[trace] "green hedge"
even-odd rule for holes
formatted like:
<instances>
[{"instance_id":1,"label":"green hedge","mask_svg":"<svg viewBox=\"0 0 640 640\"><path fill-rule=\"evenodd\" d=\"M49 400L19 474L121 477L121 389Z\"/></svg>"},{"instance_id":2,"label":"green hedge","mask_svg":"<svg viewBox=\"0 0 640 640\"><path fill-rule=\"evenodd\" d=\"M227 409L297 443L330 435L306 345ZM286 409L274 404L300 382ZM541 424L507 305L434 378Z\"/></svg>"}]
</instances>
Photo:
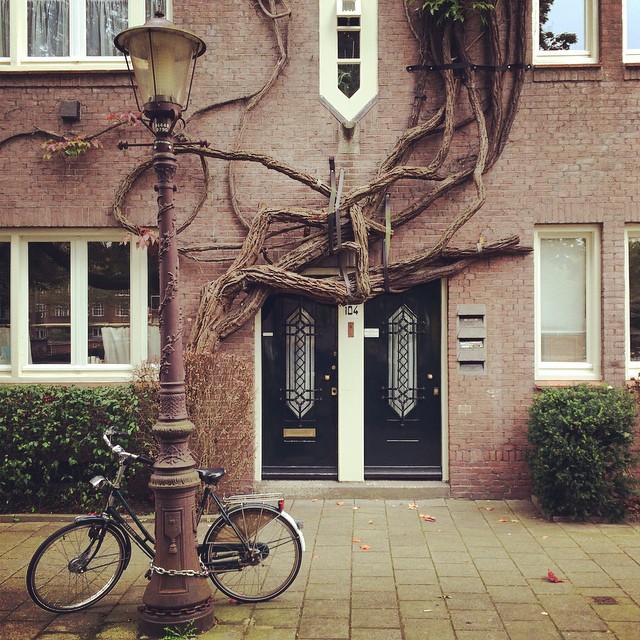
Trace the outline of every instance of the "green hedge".
<instances>
[{"instance_id":1,"label":"green hedge","mask_svg":"<svg viewBox=\"0 0 640 640\"><path fill-rule=\"evenodd\" d=\"M3 445L0 454L0 513L60 511L78 512L97 507L101 502L87 481L96 474L112 477L114 468L114 456L107 449L101 437L108 426L128 434L137 433L141 410L144 414L145 400L133 385L92 387L30 385L0 386L0 441ZM126 447L134 437L119 442Z\"/></svg>"},{"instance_id":2,"label":"green hedge","mask_svg":"<svg viewBox=\"0 0 640 640\"><path fill-rule=\"evenodd\" d=\"M534 492L538 497L543 508L551 514L582 519L594 516L600 516L616 520L624 517L635 491L635 482L631 474L635 459L632 453L636 407L635 399L626 389L601 386L580 385L575 387L546 389L535 399L530 411L528 437L532 445L528 458L532 476Z\"/></svg>"}]
</instances>

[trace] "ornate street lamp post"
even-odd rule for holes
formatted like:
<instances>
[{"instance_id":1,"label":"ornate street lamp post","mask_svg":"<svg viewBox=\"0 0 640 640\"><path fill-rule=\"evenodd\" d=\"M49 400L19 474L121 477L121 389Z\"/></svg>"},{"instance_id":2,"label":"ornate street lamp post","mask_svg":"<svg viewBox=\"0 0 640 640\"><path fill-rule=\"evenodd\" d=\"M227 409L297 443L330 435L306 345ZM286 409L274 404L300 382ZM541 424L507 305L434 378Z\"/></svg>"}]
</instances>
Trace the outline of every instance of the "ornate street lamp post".
<instances>
[{"instance_id":1,"label":"ornate street lamp post","mask_svg":"<svg viewBox=\"0 0 640 640\"><path fill-rule=\"evenodd\" d=\"M177 167L173 131L188 103L196 60L206 49L204 42L191 32L179 28L159 15L141 26L128 29L116 36L115 45L126 57L137 83L136 99L146 119L145 124L154 135L153 162L157 180L159 243L161 359L160 366L160 397L159 418L152 431L159 442L159 451L150 483L155 495L156 555L152 563L150 580L143 597L140 625L141 631L159 636L167 626L184 626L191 621L198 632L214 625L212 595L206 573L201 571L196 549L195 496L199 481L188 445L188 438L193 428L186 411L181 316L178 294L179 259L176 243L176 223L174 209L175 174Z\"/></svg>"}]
</instances>

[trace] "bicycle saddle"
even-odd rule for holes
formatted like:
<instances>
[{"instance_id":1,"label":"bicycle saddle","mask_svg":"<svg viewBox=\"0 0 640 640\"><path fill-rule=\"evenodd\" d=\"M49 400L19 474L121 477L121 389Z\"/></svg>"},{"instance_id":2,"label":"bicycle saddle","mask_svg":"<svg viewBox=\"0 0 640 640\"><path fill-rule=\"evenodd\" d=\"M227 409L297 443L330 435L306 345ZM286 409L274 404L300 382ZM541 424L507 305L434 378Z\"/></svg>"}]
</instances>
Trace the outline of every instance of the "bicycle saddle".
<instances>
[{"instance_id":1,"label":"bicycle saddle","mask_svg":"<svg viewBox=\"0 0 640 640\"><path fill-rule=\"evenodd\" d=\"M221 478L225 475L226 471L224 468L210 468L206 469L196 469L201 481L208 485L214 485L218 483Z\"/></svg>"}]
</instances>

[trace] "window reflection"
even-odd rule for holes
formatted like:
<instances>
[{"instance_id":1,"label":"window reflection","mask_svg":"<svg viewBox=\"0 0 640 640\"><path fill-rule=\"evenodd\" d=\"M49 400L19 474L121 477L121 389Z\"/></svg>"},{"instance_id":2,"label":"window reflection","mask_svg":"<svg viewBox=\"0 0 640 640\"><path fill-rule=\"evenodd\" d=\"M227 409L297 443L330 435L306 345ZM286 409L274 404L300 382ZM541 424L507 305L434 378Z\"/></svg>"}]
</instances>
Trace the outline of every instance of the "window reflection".
<instances>
[{"instance_id":1,"label":"window reflection","mask_svg":"<svg viewBox=\"0 0 640 640\"><path fill-rule=\"evenodd\" d=\"M10 242L0 242L0 365L10 364L11 360L10 347Z\"/></svg>"},{"instance_id":2,"label":"window reflection","mask_svg":"<svg viewBox=\"0 0 640 640\"><path fill-rule=\"evenodd\" d=\"M92 364L104 363L111 364L130 364L130 246L113 242L88 242L88 362Z\"/></svg>"},{"instance_id":3,"label":"window reflection","mask_svg":"<svg viewBox=\"0 0 640 640\"><path fill-rule=\"evenodd\" d=\"M29 279L29 331L30 343L29 363L37 364L69 364L71 360L70 275L70 244L63 242L31 242L29 246L28 257Z\"/></svg>"}]
</instances>

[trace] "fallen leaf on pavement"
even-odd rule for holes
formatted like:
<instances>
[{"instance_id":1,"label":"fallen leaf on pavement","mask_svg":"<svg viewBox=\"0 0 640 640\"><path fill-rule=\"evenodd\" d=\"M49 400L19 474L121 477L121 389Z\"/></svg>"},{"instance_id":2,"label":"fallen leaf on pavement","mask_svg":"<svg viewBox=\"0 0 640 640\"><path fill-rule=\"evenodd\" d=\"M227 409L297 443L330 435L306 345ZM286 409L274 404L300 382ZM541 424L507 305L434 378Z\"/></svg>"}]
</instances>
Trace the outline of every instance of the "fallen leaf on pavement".
<instances>
[{"instance_id":1,"label":"fallen leaf on pavement","mask_svg":"<svg viewBox=\"0 0 640 640\"><path fill-rule=\"evenodd\" d=\"M360 546L360 548L361 550L366 551L370 550L370 545L368 545L364 544Z\"/></svg>"},{"instance_id":2,"label":"fallen leaf on pavement","mask_svg":"<svg viewBox=\"0 0 640 640\"><path fill-rule=\"evenodd\" d=\"M362 542L362 539L358 538L353 538L352 542L357 543Z\"/></svg>"},{"instance_id":3,"label":"fallen leaf on pavement","mask_svg":"<svg viewBox=\"0 0 640 640\"><path fill-rule=\"evenodd\" d=\"M342 506L346 503L342 502L336 502L336 505L338 506Z\"/></svg>"},{"instance_id":4,"label":"fallen leaf on pavement","mask_svg":"<svg viewBox=\"0 0 640 640\"><path fill-rule=\"evenodd\" d=\"M549 568L547 576L546 581L553 583L561 583L565 581L561 579L559 579Z\"/></svg>"},{"instance_id":5,"label":"fallen leaf on pavement","mask_svg":"<svg viewBox=\"0 0 640 640\"><path fill-rule=\"evenodd\" d=\"M428 522L435 522L436 520L436 518L435 517L428 514L420 514L419 517L424 520Z\"/></svg>"}]
</instances>

